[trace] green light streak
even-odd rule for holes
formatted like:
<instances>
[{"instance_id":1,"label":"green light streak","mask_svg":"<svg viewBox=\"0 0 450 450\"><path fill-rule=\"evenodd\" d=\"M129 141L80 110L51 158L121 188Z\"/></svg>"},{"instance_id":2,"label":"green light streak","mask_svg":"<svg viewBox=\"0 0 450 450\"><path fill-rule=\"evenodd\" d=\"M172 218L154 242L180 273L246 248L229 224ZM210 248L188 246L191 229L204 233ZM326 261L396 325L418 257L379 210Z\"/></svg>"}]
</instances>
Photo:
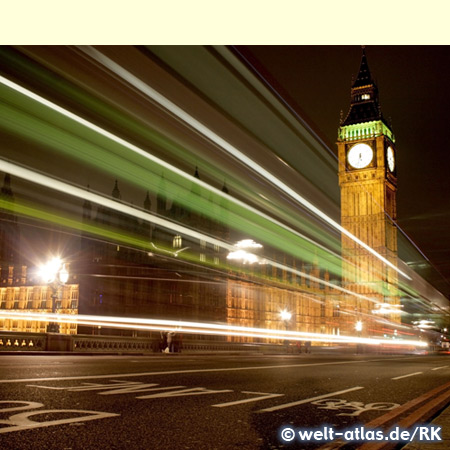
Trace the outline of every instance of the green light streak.
<instances>
[{"instance_id":1,"label":"green light streak","mask_svg":"<svg viewBox=\"0 0 450 450\"><path fill-rule=\"evenodd\" d=\"M3 126L10 131L30 139L92 166L102 168L116 176L119 172L124 179L156 193L158 189L160 174L164 167L137 154L129 151L121 144L110 140L81 124L75 122L48 108L44 108L34 101L18 95L12 90L2 87L2 93L6 103L1 105L0 112ZM165 173L166 181L166 196L180 202L183 207L214 220L218 219L228 226L247 234L249 229L253 237L310 264L317 264L331 273L340 276L341 268L340 256L333 255L281 226L220 196L204 186L196 186L195 193L192 188L192 181L169 171ZM336 239L329 239L327 233L317 233L315 228L311 233L334 246ZM159 139L158 144L165 145L172 143L166 139ZM158 139L157 133L153 133L153 140ZM120 115L115 114L115 120L119 119ZM46 122L39 118L45 116ZM103 108L104 113L109 108ZM173 145L173 149L180 150Z\"/></svg>"},{"instance_id":2,"label":"green light streak","mask_svg":"<svg viewBox=\"0 0 450 450\"><path fill-rule=\"evenodd\" d=\"M155 248L149 240L121 231L95 225L87 223L37 208L22 202L11 202L0 198L0 210L5 210L14 214L58 225L70 230L104 239L110 243L116 245L125 245L144 252L152 254L157 254L166 257L168 253L173 253L173 248L164 246L160 244ZM197 254L186 251L178 254L177 259L187 262L202 265L217 270L222 270L224 276L228 277L230 272L234 273L239 277L247 277L248 282L270 283L271 285L278 284L280 288L313 293L317 293L314 289L310 289L306 287L293 284L272 276L261 273L257 273L249 267L237 266L233 266L229 264L215 264L210 261L200 262ZM290 269L287 265L284 269Z\"/></svg>"},{"instance_id":3,"label":"green light streak","mask_svg":"<svg viewBox=\"0 0 450 450\"><path fill-rule=\"evenodd\" d=\"M155 130L143 118L139 121L131 119L130 112L123 113L113 106L97 99L76 87L72 84L24 58L6 47L0 47L0 57L19 73L25 73L30 74L34 81L46 86L51 86L52 91L79 104L83 110L87 110L102 118L108 123L115 124L121 129L126 130L128 135L140 138L140 140L162 149L179 160L186 161L193 167L198 164L198 157L190 153L189 149L176 143L171 139ZM140 167L144 162L126 149L114 145L109 141L107 142L97 134L81 126L77 126L73 122L69 123L60 115L48 109L44 109L34 102L21 97L17 106L37 117L45 117L48 122L52 123L71 134L80 136L107 152L95 158L92 152L96 149L91 148L89 152L85 151L81 154L83 148L72 145L73 151L64 153L68 156L79 160L112 174L115 178L119 176L129 182L143 188L143 181L137 182L134 176L134 170L121 170L121 166L109 162L109 152L113 152L121 158L135 162ZM262 205L269 213L295 228L301 230L316 241L321 242L334 253L340 253L340 237L321 230L306 216L281 209L278 202L271 203L262 199L254 189L227 174L227 184L246 198L250 199L255 205ZM221 180L224 176L223 172L218 171L214 162L202 161L202 172L208 173L213 179ZM157 185L154 180L147 180L150 185L144 186L152 192L157 192ZM44 141L39 141L48 145L56 152L64 151L58 144L54 145ZM164 169L148 168L159 178ZM62 135L59 140L62 144L65 139ZM176 185L180 182L179 178L174 181ZM185 188L190 189L193 185L189 185ZM174 195L168 190L167 195ZM28 137L38 142L35 138ZM206 213L211 210L207 208Z\"/></svg>"},{"instance_id":4,"label":"green light streak","mask_svg":"<svg viewBox=\"0 0 450 450\"><path fill-rule=\"evenodd\" d=\"M97 134L51 110L44 108L46 121L42 120L43 110L37 103L17 94L4 86L0 86L0 94L6 102L0 104L0 126L10 132L18 134L90 165L98 166L115 175L120 173L123 178L157 194L160 183L160 174L165 168L156 162L149 160L129 151L124 152L124 147ZM218 220L230 227L246 234L251 230L252 237L275 247L284 252L311 264L316 263L333 274L340 276L341 268L340 257L332 254L265 218L228 199L222 197L201 185L196 187L194 192L192 182L188 179L166 170L164 174L165 178L165 196L179 201L183 207L214 220Z\"/></svg>"}]
</instances>

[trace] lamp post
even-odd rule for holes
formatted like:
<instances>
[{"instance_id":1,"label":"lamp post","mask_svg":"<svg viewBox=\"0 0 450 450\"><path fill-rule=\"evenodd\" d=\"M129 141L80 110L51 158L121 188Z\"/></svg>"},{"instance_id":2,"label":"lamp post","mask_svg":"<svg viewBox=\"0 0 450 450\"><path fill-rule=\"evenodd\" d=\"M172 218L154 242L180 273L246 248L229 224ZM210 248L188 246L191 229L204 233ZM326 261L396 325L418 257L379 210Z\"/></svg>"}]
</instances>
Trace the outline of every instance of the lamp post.
<instances>
[{"instance_id":1,"label":"lamp post","mask_svg":"<svg viewBox=\"0 0 450 450\"><path fill-rule=\"evenodd\" d=\"M285 309L281 311L280 312L280 316L281 320L283 320L285 327L286 330L288 330L288 328L289 322L292 316L292 314L288 311ZM290 340L286 339L284 340L284 344L286 348L286 352L290 351L289 350L289 341Z\"/></svg>"},{"instance_id":2,"label":"lamp post","mask_svg":"<svg viewBox=\"0 0 450 450\"><path fill-rule=\"evenodd\" d=\"M58 258L54 258L41 267L40 274L44 282L48 284L51 290L52 308L52 314L56 313L56 303L60 289L68 280L69 274L62 260ZM55 333L59 333L60 329L59 324L55 322L50 322L47 327L47 332Z\"/></svg>"},{"instance_id":3,"label":"lamp post","mask_svg":"<svg viewBox=\"0 0 450 450\"><path fill-rule=\"evenodd\" d=\"M358 338L362 337L361 336L362 331L363 327L363 324L361 320L358 320L355 324L355 330L356 330L358 334ZM357 353L362 353L362 345L358 340L357 345Z\"/></svg>"}]
</instances>

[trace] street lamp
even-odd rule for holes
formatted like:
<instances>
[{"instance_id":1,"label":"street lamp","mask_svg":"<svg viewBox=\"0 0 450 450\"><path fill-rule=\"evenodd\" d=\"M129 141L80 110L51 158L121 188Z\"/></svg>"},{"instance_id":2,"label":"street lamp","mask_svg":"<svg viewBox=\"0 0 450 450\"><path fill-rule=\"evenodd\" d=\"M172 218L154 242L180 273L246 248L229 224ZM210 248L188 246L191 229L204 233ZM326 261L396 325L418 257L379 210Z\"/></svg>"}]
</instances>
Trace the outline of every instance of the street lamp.
<instances>
[{"instance_id":1,"label":"street lamp","mask_svg":"<svg viewBox=\"0 0 450 450\"><path fill-rule=\"evenodd\" d=\"M289 311L285 310L283 310L280 312L280 316L283 321L284 321L286 327L286 331L288 328L288 324L292 316L292 315Z\"/></svg>"},{"instance_id":2,"label":"street lamp","mask_svg":"<svg viewBox=\"0 0 450 450\"><path fill-rule=\"evenodd\" d=\"M39 273L44 282L48 284L51 290L52 308L52 314L56 313L56 300L57 300L60 288L68 281L69 274L64 264L60 258L54 258L45 264L45 265L41 267ZM59 333L60 329L59 324L55 322L50 322L47 327L47 332Z\"/></svg>"},{"instance_id":3,"label":"street lamp","mask_svg":"<svg viewBox=\"0 0 450 450\"><path fill-rule=\"evenodd\" d=\"M280 312L280 317L283 322L284 320L285 328L287 331L288 329L289 322L292 316L292 314L288 311L285 309L281 311ZM289 342L286 338L284 341L284 345L286 346L286 350L288 353L289 349Z\"/></svg>"},{"instance_id":4,"label":"street lamp","mask_svg":"<svg viewBox=\"0 0 450 450\"><path fill-rule=\"evenodd\" d=\"M358 338L362 337L361 336L361 333L363 328L363 324L361 320L358 320L355 324L355 330L356 330L358 334ZM363 349L361 342L358 341L356 346L357 348L357 353L362 353L362 349Z\"/></svg>"}]
</instances>

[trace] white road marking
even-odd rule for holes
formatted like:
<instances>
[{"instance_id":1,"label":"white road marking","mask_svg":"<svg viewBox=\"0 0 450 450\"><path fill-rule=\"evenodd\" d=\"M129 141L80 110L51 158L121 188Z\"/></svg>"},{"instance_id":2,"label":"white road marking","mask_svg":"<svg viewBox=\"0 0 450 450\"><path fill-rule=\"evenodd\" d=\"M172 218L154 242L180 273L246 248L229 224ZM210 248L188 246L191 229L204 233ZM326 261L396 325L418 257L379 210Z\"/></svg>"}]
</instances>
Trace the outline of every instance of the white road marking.
<instances>
[{"instance_id":1,"label":"white road marking","mask_svg":"<svg viewBox=\"0 0 450 450\"><path fill-rule=\"evenodd\" d=\"M285 394L274 394L257 392L245 391L240 391L245 394L249 394L260 395L259 397L253 398L224 403L212 405L210 406L217 407L225 407L252 402L260 401L263 400L276 397L282 396Z\"/></svg>"},{"instance_id":2,"label":"white road marking","mask_svg":"<svg viewBox=\"0 0 450 450\"><path fill-rule=\"evenodd\" d=\"M117 417L121 415L110 413L86 410L44 410L38 409L45 405L33 402L13 401L1 401L0 403L10 403L27 404L27 406L1 409L2 412L8 411L28 409L34 409L34 411L29 412L24 412L10 416L7 420L1 420L2 425L10 425L5 427L0 428L0 434L30 429L46 427L65 424L69 424L111 417ZM83 416L79 416L71 418L38 422L33 421L29 417L37 415L48 414L57 414L62 413L86 414Z\"/></svg>"},{"instance_id":3,"label":"white road marking","mask_svg":"<svg viewBox=\"0 0 450 450\"><path fill-rule=\"evenodd\" d=\"M107 392L98 392L99 395L112 395L121 394L149 392L153 391L172 390L186 388L186 386L182 386L154 387L160 385L156 383L145 384L140 382L124 382L116 380L111 380L113 384L83 383L81 386L53 387L37 385L26 385L30 387L59 390L65 390L71 392L98 391L103 390Z\"/></svg>"},{"instance_id":4,"label":"white road marking","mask_svg":"<svg viewBox=\"0 0 450 450\"><path fill-rule=\"evenodd\" d=\"M27 385L27 387L34 387L43 389L56 390L64 390L68 388L63 387L44 386L38 385Z\"/></svg>"},{"instance_id":5,"label":"white road marking","mask_svg":"<svg viewBox=\"0 0 450 450\"><path fill-rule=\"evenodd\" d=\"M424 372L414 372L416 373L412 373L396 377L390 379L394 380L397 380L421 374Z\"/></svg>"},{"instance_id":6,"label":"white road marking","mask_svg":"<svg viewBox=\"0 0 450 450\"><path fill-rule=\"evenodd\" d=\"M365 364L369 362L385 361L392 358L381 359L348 361L343 361L320 363L294 364L263 366L238 367L207 369L199 369L181 370L154 372L130 373L114 374L96 375L82 376L60 377L32 378L24 379L0 380L0 383L17 383L26 382L49 381L81 380L111 378L119 378L136 377L165 375L199 373L207 373L235 371L257 370L274 369L289 368L308 367L334 365L355 364Z\"/></svg>"},{"instance_id":7,"label":"white road marking","mask_svg":"<svg viewBox=\"0 0 450 450\"><path fill-rule=\"evenodd\" d=\"M288 403L260 410L257 412L270 412L288 408L299 405L312 402L319 399L328 398L335 395L338 395L362 389L364 389L364 387L357 386L357 387L350 388L345 390L338 391L302 400Z\"/></svg>"},{"instance_id":8,"label":"white road marking","mask_svg":"<svg viewBox=\"0 0 450 450\"><path fill-rule=\"evenodd\" d=\"M434 371L437 370L443 369L448 367L448 365L444 366L442 366L430 369Z\"/></svg>"},{"instance_id":9,"label":"white road marking","mask_svg":"<svg viewBox=\"0 0 450 450\"><path fill-rule=\"evenodd\" d=\"M333 410L338 411L339 409L354 411L350 413L341 413L336 416L358 416L362 413L367 411L376 410L376 411L383 410L391 410L400 406L400 405L396 403L382 402L377 402L366 404L362 402L356 401L351 401L340 399L322 399L311 403L320 407L317 409Z\"/></svg>"},{"instance_id":10,"label":"white road marking","mask_svg":"<svg viewBox=\"0 0 450 450\"><path fill-rule=\"evenodd\" d=\"M163 393L154 394L143 396L139 396L135 398L140 399L165 398L179 397L182 396L192 396L223 393L234 392L231 390L213 390L202 387L197 387L195 388L191 388Z\"/></svg>"},{"instance_id":11,"label":"white road marking","mask_svg":"<svg viewBox=\"0 0 450 450\"><path fill-rule=\"evenodd\" d=\"M114 380L110 380L117 384L104 385L96 383L84 383L80 386L56 387L51 386L35 385L27 385L27 387L32 387L44 389L57 390L82 391L107 389L124 387L135 386L137 385L141 387L143 383L137 382L122 381ZM152 386L156 386L158 384L152 384Z\"/></svg>"},{"instance_id":12,"label":"white road marking","mask_svg":"<svg viewBox=\"0 0 450 450\"><path fill-rule=\"evenodd\" d=\"M183 388L186 388L186 386L172 386L152 388L147 388L144 386L158 386L158 384L151 384L147 385L143 385L143 387L128 388L120 389L116 389L105 392L100 392L99 395L109 395L126 394L130 393L151 392L158 391L171 390ZM138 398L143 398L141 397L135 397Z\"/></svg>"},{"instance_id":13,"label":"white road marking","mask_svg":"<svg viewBox=\"0 0 450 450\"><path fill-rule=\"evenodd\" d=\"M21 401L15 401L17 400L10 401L2 400L4 401L0 401L0 404L22 404L26 406L17 406L6 408L0 408L0 412L2 413L6 412L23 410L36 409L44 406L43 404L35 402Z\"/></svg>"}]
</instances>

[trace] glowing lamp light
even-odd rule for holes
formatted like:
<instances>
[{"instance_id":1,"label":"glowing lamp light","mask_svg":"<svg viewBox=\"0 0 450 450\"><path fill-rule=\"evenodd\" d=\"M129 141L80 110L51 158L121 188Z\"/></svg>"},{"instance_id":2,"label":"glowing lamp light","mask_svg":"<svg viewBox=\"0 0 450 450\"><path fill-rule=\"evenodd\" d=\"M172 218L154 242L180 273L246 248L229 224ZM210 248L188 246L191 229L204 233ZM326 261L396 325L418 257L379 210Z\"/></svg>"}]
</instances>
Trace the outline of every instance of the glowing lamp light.
<instances>
[{"instance_id":1,"label":"glowing lamp light","mask_svg":"<svg viewBox=\"0 0 450 450\"><path fill-rule=\"evenodd\" d=\"M238 248L262 248L263 246L261 244L257 243L250 239L246 239L244 240L239 241L234 245Z\"/></svg>"},{"instance_id":2,"label":"glowing lamp light","mask_svg":"<svg viewBox=\"0 0 450 450\"><path fill-rule=\"evenodd\" d=\"M284 310L280 312L280 316L282 320L289 321L291 319L292 315L289 311L285 310Z\"/></svg>"},{"instance_id":3,"label":"glowing lamp light","mask_svg":"<svg viewBox=\"0 0 450 450\"><path fill-rule=\"evenodd\" d=\"M355 325L355 330L359 332L361 332L363 328L363 326L362 321L357 321Z\"/></svg>"},{"instance_id":4,"label":"glowing lamp light","mask_svg":"<svg viewBox=\"0 0 450 450\"><path fill-rule=\"evenodd\" d=\"M55 282L59 274L60 282L66 282L68 278L68 273L60 258L53 258L44 265L40 267L39 271L39 275L45 283L49 284ZM66 280L64 281L61 278L61 276L66 277ZM63 270L64 274L62 275Z\"/></svg>"},{"instance_id":5,"label":"glowing lamp light","mask_svg":"<svg viewBox=\"0 0 450 450\"><path fill-rule=\"evenodd\" d=\"M266 260L261 260L258 256L252 253L246 251L245 249L259 249L263 247L261 244L257 243L251 239L245 239L237 242L234 246L235 250L229 252L226 259L232 260L236 260L240 261L244 264L253 264L259 262L260 264L264 264Z\"/></svg>"},{"instance_id":6,"label":"glowing lamp light","mask_svg":"<svg viewBox=\"0 0 450 450\"><path fill-rule=\"evenodd\" d=\"M38 274L46 284L48 284L51 290L52 308L52 314L55 314L56 310L56 303L60 289L69 279L69 274L65 265L60 258L56 257L47 262L46 264L40 267ZM60 329L59 324L55 322L50 322L47 327L47 332L55 333L59 333Z\"/></svg>"},{"instance_id":7,"label":"glowing lamp light","mask_svg":"<svg viewBox=\"0 0 450 450\"><path fill-rule=\"evenodd\" d=\"M65 265L66 264L63 264L61 269L59 272L59 277L60 281L64 284L68 281L69 277L69 273L66 268Z\"/></svg>"},{"instance_id":8,"label":"glowing lamp light","mask_svg":"<svg viewBox=\"0 0 450 450\"><path fill-rule=\"evenodd\" d=\"M237 260L242 261L244 265L245 264L247 263L251 264L255 263L259 261L259 258L255 255L251 253L249 253L244 250L238 250L236 251L231 252L227 255L227 259L233 260Z\"/></svg>"}]
</instances>

